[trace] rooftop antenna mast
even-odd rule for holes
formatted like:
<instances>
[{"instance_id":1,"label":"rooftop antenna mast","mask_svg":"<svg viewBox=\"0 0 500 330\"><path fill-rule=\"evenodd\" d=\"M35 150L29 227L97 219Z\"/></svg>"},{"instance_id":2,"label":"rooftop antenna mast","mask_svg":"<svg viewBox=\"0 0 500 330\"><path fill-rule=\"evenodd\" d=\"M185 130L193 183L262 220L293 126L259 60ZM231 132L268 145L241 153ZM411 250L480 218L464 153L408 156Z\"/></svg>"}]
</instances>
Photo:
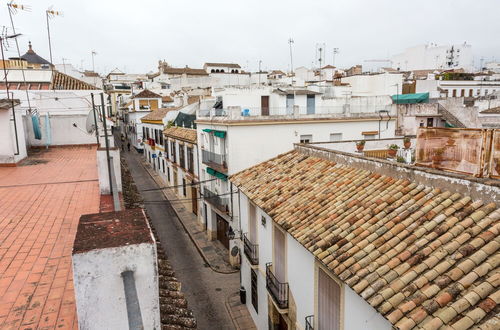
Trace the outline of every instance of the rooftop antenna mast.
<instances>
[{"instance_id":1,"label":"rooftop antenna mast","mask_svg":"<svg viewBox=\"0 0 500 330\"><path fill-rule=\"evenodd\" d=\"M51 41L50 29L49 18L53 18L56 16L63 16L62 12L53 10L51 5L46 11L46 21L48 37L49 50L51 67L53 73L54 68L52 52ZM52 85L53 89L55 88L54 84Z\"/></svg>"},{"instance_id":2,"label":"rooftop antenna mast","mask_svg":"<svg viewBox=\"0 0 500 330\"><path fill-rule=\"evenodd\" d=\"M317 43L316 46L316 58L319 64L319 69L320 67L321 69L324 58L325 44L326 43Z\"/></svg>"},{"instance_id":3,"label":"rooftop antenna mast","mask_svg":"<svg viewBox=\"0 0 500 330\"><path fill-rule=\"evenodd\" d=\"M63 68L65 75L66 73L65 61L69 59L63 57L62 60L63 64Z\"/></svg>"},{"instance_id":4,"label":"rooftop antenna mast","mask_svg":"<svg viewBox=\"0 0 500 330\"><path fill-rule=\"evenodd\" d=\"M335 62L336 56L339 52L339 48L335 47L334 49L333 47L333 61L332 65L335 66Z\"/></svg>"},{"instance_id":5,"label":"rooftop antenna mast","mask_svg":"<svg viewBox=\"0 0 500 330\"><path fill-rule=\"evenodd\" d=\"M292 45L294 42L295 41L291 38L288 39L290 54L290 66L292 76L293 74L293 62L292 49Z\"/></svg>"},{"instance_id":6,"label":"rooftop antenna mast","mask_svg":"<svg viewBox=\"0 0 500 330\"><path fill-rule=\"evenodd\" d=\"M91 53L92 57L92 71L94 75L93 82L94 80L94 86L96 86L95 68L94 56L97 55L97 52L94 50L93 49Z\"/></svg>"},{"instance_id":7,"label":"rooftop antenna mast","mask_svg":"<svg viewBox=\"0 0 500 330\"><path fill-rule=\"evenodd\" d=\"M13 19L13 15L17 13L19 11L17 10L24 11L31 11L31 7L24 5L17 4L12 0L11 2L7 3L8 10L12 29L13 33L16 34L16 32ZM32 115L32 110L29 97L28 88L25 88L27 102L28 104L28 113ZM21 71L23 79L24 86L26 87L27 86L24 69L25 69L22 65L21 67ZM21 56L18 42L17 38L14 38L16 45L17 52L18 56L18 58L21 58Z\"/></svg>"}]
</instances>

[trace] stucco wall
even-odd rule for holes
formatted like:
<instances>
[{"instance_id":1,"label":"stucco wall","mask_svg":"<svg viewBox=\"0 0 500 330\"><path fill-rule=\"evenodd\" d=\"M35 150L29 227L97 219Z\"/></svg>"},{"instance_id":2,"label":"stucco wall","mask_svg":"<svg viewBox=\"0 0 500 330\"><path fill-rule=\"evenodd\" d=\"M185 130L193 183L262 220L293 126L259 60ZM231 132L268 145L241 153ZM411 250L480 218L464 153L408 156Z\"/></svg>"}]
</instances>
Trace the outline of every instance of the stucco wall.
<instances>
[{"instance_id":1,"label":"stucco wall","mask_svg":"<svg viewBox=\"0 0 500 330\"><path fill-rule=\"evenodd\" d=\"M359 295L346 285L343 285L344 291L344 329L348 330L352 329L387 330L392 329L392 324L387 320L362 298Z\"/></svg>"},{"instance_id":2,"label":"stucco wall","mask_svg":"<svg viewBox=\"0 0 500 330\"><path fill-rule=\"evenodd\" d=\"M128 329L128 321L123 280L120 273L128 270L133 271L139 301L143 324L145 329L160 329L159 303L158 299L159 295L155 244L143 243L115 248L99 249L73 255L73 261L74 283L77 306L79 329Z\"/></svg>"},{"instance_id":3,"label":"stucco wall","mask_svg":"<svg viewBox=\"0 0 500 330\"><path fill-rule=\"evenodd\" d=\"M24 122L20 111L16 110L16 119L18 143L19 149L17 150L14 123L12 115L12 109L8 110L0 110L0 164L9 164L16 163L23 159L27 156L26 141L24 129ZM20 151L18 155L15 155L16 151Z\"/></svg>"}]
</instances>

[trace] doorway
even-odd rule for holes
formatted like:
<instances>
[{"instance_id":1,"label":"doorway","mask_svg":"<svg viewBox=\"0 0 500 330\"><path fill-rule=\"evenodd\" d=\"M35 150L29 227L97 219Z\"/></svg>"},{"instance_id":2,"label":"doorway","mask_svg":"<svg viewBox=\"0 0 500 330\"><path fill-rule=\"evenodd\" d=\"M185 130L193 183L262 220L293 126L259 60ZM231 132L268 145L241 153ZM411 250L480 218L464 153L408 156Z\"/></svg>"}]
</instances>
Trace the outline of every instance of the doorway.
<instances>
[{"instance_id":1,"label":"doorway","mask_svg":"<svg viewBox=\"0 0 500 330\"><path fill-rule=\"evenodd\" d=\"M286 110L287 114L293 114L294 100L294 95L292 94L287 94L286 97Z\"/></svg>"},{"instance_id":2,"label":"doorway","mask_svg":"<svg viewBox=\"0 0 500 330\"><path fill-rule=\"evenodd\" d=\"M261 115L264 116L269 116L269 96L261 96Z\"/></svg>"},{"instance_id":3,"label":"doorway","mask_svg":"<svg viewBox=\"0 0 500 330\"><path fill-rule=\"evenodd\" d=\"M229 250L229 238L227 235L229 229L229 225L227 221L223 219L220 215L216 214L217 224L217 240L219 240L223 245L225 247Z\"/></svg>"},{"instance_id":4,"label":"doorway","mask_svg":"<svg viewBox=\"0 0 500 330\"><path fill-rule=\"evenodd\" d=\"M307 95L307 114L315 114L315 95Z\"/></svg>"},{"instance_id":5,"label":"doorway","mask_svg":"<svg viewBox=\"0 0 500 330\"><path fill-rule=\"evenodd\" d=\"M197 188L193 186L191 187L192 203L192 211L196 216L198 213L198 200L197 195L198 197Z\"/></svg>"}]
</instances>

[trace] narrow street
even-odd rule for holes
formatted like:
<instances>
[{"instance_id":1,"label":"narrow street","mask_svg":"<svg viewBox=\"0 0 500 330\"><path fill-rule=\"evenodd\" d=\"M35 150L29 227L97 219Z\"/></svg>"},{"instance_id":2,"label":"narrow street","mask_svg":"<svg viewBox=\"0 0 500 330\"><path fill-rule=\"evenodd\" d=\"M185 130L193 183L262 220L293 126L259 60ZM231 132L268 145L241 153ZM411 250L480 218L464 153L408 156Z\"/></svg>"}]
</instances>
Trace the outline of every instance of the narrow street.
<instances>
[{"instance_id":1,"label":"narrow street","mask_svg":"<svg viewBox=\"0 0 500 330\"><path fill-rule=\"evenodd\" d=\"M156 229L160 240L177 277L182 284L182 289L197 320L199 329L234 329L235 327L226 307L226 301L228 296L238 291L239 285L239 273L223 274L214 272L206 265L180 223L175 212L160 190L144 191L143 190L159 188L155 182L141 164L141 155L133 150L123 154L136 185L144 201L148 213ZM159 201L164 199L164 203L160 202L148 203L148 201Z\"/></svg>"}]
</instances>

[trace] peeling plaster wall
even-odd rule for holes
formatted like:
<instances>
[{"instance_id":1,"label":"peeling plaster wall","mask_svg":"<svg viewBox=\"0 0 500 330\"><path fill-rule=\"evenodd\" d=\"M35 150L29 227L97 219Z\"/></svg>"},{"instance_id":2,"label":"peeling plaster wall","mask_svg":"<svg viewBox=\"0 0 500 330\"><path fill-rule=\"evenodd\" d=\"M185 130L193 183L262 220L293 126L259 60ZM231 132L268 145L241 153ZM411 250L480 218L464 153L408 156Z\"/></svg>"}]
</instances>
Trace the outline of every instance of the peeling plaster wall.
<instances>
[{"instance_id":1,"label":"peeling plaster wall","mask_svg":"<svg viewBox=\"0 0 500 330\"><path fill-rule=\"evenodd\" d=\"M476 178L464 175L422 167L418 167L411 165L406 165L384 160L374 160L342 152L336 152L323 148L297 145L295 148L305 154L319 157L343 164L371 171L398 179L406 179L419 184L451 191L470 196L474 200L481 200L485 203L493 202L500 205L500 180Z\"/></svg>"}]
</instances>

